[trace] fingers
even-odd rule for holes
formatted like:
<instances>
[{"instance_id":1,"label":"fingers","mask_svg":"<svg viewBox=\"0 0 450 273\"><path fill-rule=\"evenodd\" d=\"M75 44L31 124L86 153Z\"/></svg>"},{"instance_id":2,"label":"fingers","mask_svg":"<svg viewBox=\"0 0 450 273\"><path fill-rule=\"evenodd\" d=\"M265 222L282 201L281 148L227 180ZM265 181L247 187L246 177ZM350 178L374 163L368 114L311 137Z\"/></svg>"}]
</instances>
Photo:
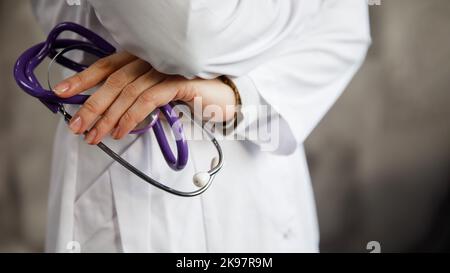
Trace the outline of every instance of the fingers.
<instances>
[{"instance_id":1,"label":"fingers","mask_svg":"<svg viewBox=\"0 0 450 273\"><path fill-rule=\"evenodd\" d=\"M151 69L151 66L143 60L137 59L112 73L100 89L92 95L88 99L74 116L71 121L69 126L72 131L77 134L82 134L92 126L98 118L100 118L103 114L114 101L120 93L126 86ZM96 134L95 130L90 134L92 135Z\"/></svg>"},{"instance_id":2,"label":"fingers","mask_svg":"<svg viewBox=\"0 0 450 273\"><path fill-rule=\"evenodd\" d=\"M117 98L102 117L96 123L90 133L86 136L86 141L91 144L98 144L108 133L112 131L124 114L142 93L146 90L154 86L163 81L166 76L152 69L125 87ZM116 128L112 135L114 136L119 129Z\"/></svg>"},{"instance_id":3,"label":"fingers","mask_svg":"<svg viewBox=\"0 0 450 273\"><path fill-rule=\"evenodd\" d=\"M171 80L167 80L151 88L146 90L137 98L135 102L122 116L113 134L114 139L121 139L131 131L152 112L159 107L167 104L176 98L181 86L178 81Z\"/></svg>"},{"instance_id":4,"label":"fingers","mask_svg":"<svg viewBox=\"0 0 450 273\"><path fill-rule=\"evenodd\" d=\"M67 98L83 92L89 89L94 87L103 81L113 73L122 67L136 59L136 57L126 52L120 52L99 60L85 70L63 81L55 86L54 90L57 95L63 98Z\"/></svg>"}]
</instances>

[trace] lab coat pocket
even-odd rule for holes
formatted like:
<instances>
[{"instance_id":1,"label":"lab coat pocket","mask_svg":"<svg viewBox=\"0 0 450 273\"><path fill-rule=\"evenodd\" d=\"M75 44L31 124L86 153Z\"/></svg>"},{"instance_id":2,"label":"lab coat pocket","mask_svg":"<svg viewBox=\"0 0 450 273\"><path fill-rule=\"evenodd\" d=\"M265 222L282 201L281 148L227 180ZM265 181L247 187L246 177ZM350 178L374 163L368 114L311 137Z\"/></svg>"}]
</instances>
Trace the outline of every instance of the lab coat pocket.
<instances>
[{"instance_id":1,"label":"lab coat pocket","mask_svg":"<svg viewBox=\"0 0 450 273\"><path fill-rule=\"evenodd\" d=\"M118 233L117 226L117 215L114 202L110 173L108 168L98 179L96 179L88 189L79 196L75 203L74 228L74 240L80 243L82 252L101 251L114 251L116 247Z\"/></svg>"}]
</instances>

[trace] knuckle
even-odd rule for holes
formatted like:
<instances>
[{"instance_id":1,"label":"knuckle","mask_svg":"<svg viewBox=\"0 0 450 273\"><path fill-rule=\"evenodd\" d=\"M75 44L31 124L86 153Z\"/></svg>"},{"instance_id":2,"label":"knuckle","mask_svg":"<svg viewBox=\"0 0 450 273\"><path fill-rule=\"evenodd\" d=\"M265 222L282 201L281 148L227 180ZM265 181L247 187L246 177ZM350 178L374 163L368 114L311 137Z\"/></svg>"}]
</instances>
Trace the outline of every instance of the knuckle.
<instances>
[{"instance_id":1,"label":"knuckle","mask_svg":"<svg viewBox=\"0 0 450 273\"><path fill-rule=\"evenodd\" d=\"M108 70L112 67L112 63L110 59L111 58L105 57L107 58L102 58L95 62L93 65L94 68L102 70Z\"/></svg>"},{"instance_id":2,"label":"knuckle","mask_svg":"<svg viewBox=\"0 0 450 273\"><path fill-rule=\"evenodd\" d=\"M131 83L124 88L123 92L123 96L126 98L133 99L137 97L139 95L139 91L136 85L132 83Z\"/></svg>"},{"instance_id":3,"label":"knuckle","mask_svg":"<svg viewBox=\"0 0 450 273\"><path fill-rule=\"evenodd\" d=\"M106 85L113 88L119 88L126 84L127 76L125 73L125 72L119 70L111 75L106 81L105 84Z\"/></svg>"},{"instance_id":4,"label":"knuckle","mask_svg":"<svg viewBox=\"0 0 450 273\"><path fill-rule=\"evenodd\" d=\"M100 106L97 101L93 100L88 100L84 103L83 108L89 112L94 114L98 114L100 109Z\"/></svg>"},{"instance_id":5,"label":"knuckle","mask_svg":"<svg viewBox=\"0 0 450 273\"><path fill-rule=\"evenodd\" d=\"M135 120L134 116L128 111L127 112L126 111L122 117L122 121L124 124L128 124L133 125L137 123Z\"/></svg>"},{"instance_id":6,"label":"knuckle","mask_svg":"<svg viewBox=\"0 0 450 273\"><path fill-rule=\"evenodd\" d=\"M99 128L104 129L111 127L112 127L113 123L111 117L107 115L104 115L99 122L98 125Z\"/></svg>"},{"instance_id":7,"label":"knuckle","mask_svg":"<svg viewBox=\"0 0 450 273\"><path fill-rule=\"evenodd\" d=\"M152 106L156 106L157 102L156 97L153 93L149 92L146 92L142 94L138 99L141 104L146 105Z\"/></svg>"},{"instance_id":8,"label":"knuckle","mask_svg":"<svg viewBox=\"0 0 450 273\"><path fill-rule=\"evenodd\" d=\"M82 72L80 73L78 73L73 76L71 80L73 83L83 85L85 81L85 77Z\"/></svg>"},{"instance_id":9,"label":"knuckle","mask_svg":"<svg viewBox=\"0 0 450 273\"><path fill-rule=\"evenodd\" d=\"M194 85L193 83L184 81L185 82L177 82L176 85L176 94L175 99L178 100L188 101L192 99L195 93L194 90Z\"/></svg>"}]
</instances>

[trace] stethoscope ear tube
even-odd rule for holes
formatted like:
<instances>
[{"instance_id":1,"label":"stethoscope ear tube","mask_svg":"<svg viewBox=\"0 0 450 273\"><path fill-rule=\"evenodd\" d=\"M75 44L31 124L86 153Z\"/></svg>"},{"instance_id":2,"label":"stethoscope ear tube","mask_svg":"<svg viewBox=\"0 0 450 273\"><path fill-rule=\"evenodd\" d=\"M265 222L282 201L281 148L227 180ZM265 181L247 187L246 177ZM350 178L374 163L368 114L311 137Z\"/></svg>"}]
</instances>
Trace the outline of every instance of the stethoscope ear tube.
<instances>
[{"instance_id":1,"label":"stethoscope ear tube","mask_svg":"<svg viewBox=\"0 0 450 273\"><path fill-rule=\"evenodd\" d=\"M118 163L134 174L139 177L146 182L162 190L175 195L182 197L194 197L199 195L205 192L211 185L218 171L222 168L223 164L222 156L219 156L219 161L217 165L207 172L208 175L207 182L202 184L200 188L194 191L188 192L180 191L167 186L152 178L147 175L135 167L119 155L113 151L107 146L101 142L97 146L104 152L107 154ZM219 154L223 153L222 152L220 146L215 138L212 140ZM195 180L197 174L193 176ZM198 184L194 184L198 186Z\"/></svg>"},{"instance_id":2,"label":"stethoscope ear tube","mask_svg":"<svg viewBox=\"0 0 450 273\"><path fill-rule=\"evenodd\" d=\"M73 61L62 55L67 52L73 50L81 50L101 58L113 53L117 50L105 40L93 32L77 24L66 22L58 25L51 31L46 41L36 45L24 52L18 59L14 68L14 76L18 85L31 96L37 98L53 112L62 114L68 124L73 117L65 110L64 104L82 104L90 97L86 95L78 95L65 99L59 98L54 94L50 78L50 68L56 62L67 68L79 72L87 68L87 66ZM184 135L181 122L170 104L167 104L151 114L152 120L147 127L131 132L136 134L140 134L152 128L165 159L171 169L177 171L183 169L188 161L188 150L187 141ZM219 154L217 160L213 159L213 163L210 170L206 172L199 172L193 176L194 183L198 188L197 190L186 192L173 189L150 177L135 167L112 150L102 142L97 145L100 149L128 170L148 183L162 190L175 195L185 197L191 197L199 195L206 191L211 185L216 175L223 166L223 154L219 143L209 131L192 119L197 126L201 126L202 131L207 134ZM33 71L47 57L51 57L47 77L49 90L43 89ZM175 136L177 148L177 157L172 152L159 119L160 112L165 116ZM84 37L87 41L82 41L67 39L57 39L60 34L65 31L72 31Z\"/></svg>"},{"instance_id":3,"label":"stethoscope ear tube","mask_svg":"<svg viewBox=\"0 0 450 273\"><path fill-rule=\"evenodd\" d=\"M208 172L201 172L194 175L194 184L200 188L196 190L188 192L180 191L167 186L160 182L152 178L144 173L140 170L135 167L126 160L119 155L102 142L97 145L100 149L118 163L131 172L146 182L166 192L182 197L194 197L199 195L205 192L211 185L214 179L216 174L220 171L223 166L223 153L220 145L217 140L213 137L211 141L216 149L218 154L218 158L213 158L213 165ZM62 115L68 124L73 117L66 111L64 107L61 107L59 111ZM207 174L207 179L202 183L196 183L195 179L198 174ZM206 131L209 136L213 135L204 129L205 133Z\"/></svg>"}]
</instances>

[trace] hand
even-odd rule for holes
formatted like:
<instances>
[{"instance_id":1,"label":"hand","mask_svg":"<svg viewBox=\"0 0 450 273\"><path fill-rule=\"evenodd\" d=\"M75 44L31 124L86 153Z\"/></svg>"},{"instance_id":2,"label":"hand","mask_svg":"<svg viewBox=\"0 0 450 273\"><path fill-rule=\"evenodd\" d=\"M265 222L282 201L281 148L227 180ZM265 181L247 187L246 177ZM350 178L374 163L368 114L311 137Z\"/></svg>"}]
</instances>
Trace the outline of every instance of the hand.
<instances>
[{"instance_id":1,"label":"hand","mask_svg":"<svg viewBox=\"0 0 450 273\"><path fill-rule=\"evenodd\" d=\"M90 144L98 144L107 134L112 133L113 139L121 139L131 131L155 109L172 101L183 101L192 107L194 98L201 97L203 108L210 105L217 105L222 111L223 115L214 117L216 122L226 121L234 117L235 96L232 88L217 79L211 80L196 79L188 80L180 76L165 75L154 70L149 63L126 52L120 52L99 60L87 69L59 83L54 89L56 94L62 98L68 98L94 87L105 80L103 85L86 101L70 121L70 129L76 134L83 134L86 130L90 131L85 137L85 141Z\"/></svg>"}]
</instances>

